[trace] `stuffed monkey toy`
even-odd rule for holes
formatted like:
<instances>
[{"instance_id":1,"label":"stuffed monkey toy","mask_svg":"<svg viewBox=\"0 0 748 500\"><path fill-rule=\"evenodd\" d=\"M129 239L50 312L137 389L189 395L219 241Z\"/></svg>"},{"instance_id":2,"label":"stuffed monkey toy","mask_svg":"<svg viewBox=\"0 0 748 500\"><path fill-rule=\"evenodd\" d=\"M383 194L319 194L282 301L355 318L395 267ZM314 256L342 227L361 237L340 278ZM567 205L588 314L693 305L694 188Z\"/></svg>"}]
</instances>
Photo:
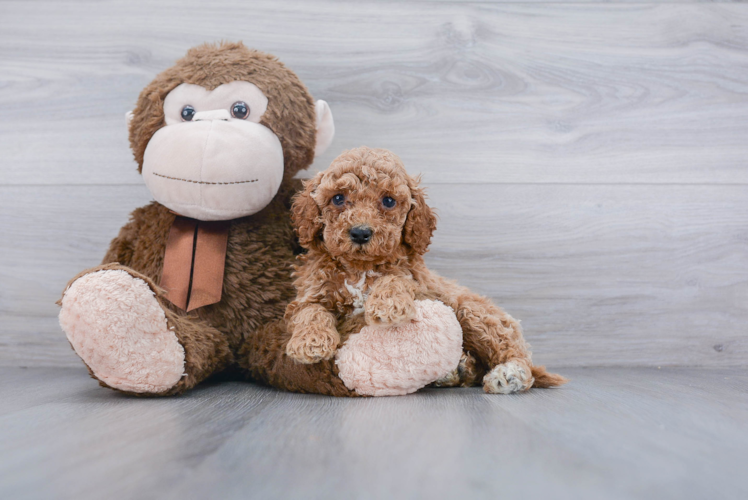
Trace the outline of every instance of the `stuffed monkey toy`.
<instances>
[{"instance_id":1,"label":"stuffed monkey toy","mask_svg":"<svg viewBox=\"0 0 748 500\"><path fill-rule=\"evenodd\" d=\"M69 282L61 298L59 320L70 344L100 385L130 394L162 396L182 393L213 374L227 371L273 383L254 368L248 351L268 349L276 340L258 336L264 326L282 317L295 292L290 276L295 255L301 252L290 221L291 198L301 185L292 178L329 145L335 132L331 113L325 101L315 101L299 78L273 56L246 48L241 42L196 46L173 66L160 74L140 93L135 110L127 115L130 143L137 165L155 201L135 210L108 249L101 265L84 271ZM348 394L348 390L326 367L301 365L292 362L275 367L274 376L284 379L287 366L290 380L324 380L332 393Z\"/></svg>"}]
</instances>

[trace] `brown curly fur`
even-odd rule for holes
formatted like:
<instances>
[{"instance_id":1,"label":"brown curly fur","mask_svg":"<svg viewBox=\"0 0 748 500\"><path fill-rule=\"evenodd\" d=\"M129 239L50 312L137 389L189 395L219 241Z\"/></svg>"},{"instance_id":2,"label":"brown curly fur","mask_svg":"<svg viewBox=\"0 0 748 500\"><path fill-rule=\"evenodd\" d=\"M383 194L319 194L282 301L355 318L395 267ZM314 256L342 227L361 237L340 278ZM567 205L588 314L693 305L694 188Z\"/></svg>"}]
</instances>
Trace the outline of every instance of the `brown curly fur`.
<instances>
[{"instance_id":1,"label":"brown curly fur","mask_svg":"<svg viewBox=\"0 0 748 500\"><path fill-rule=\"evenodd\" d=\"M160 282L167 239L175 215L162 205L154 202L133 212L129 221L112 241L103 261L146 281L157 294L159 302L185 351L185 377L174 387L158 395L180 394L213 374L226 371L295 390L302 390L304 380L324 381L325 376L317 373L321 368L298 367L293 363L286 364L292 375L285 377L284 364L278 364L272 373L265 368L268 361L265 355L283 335L269 336L274 331L272 321L282 318L287 304L295 295L291 275L295 254L301 252L291 225L289 214L292 196L302 185L292 176L312 163L315 144L315 116L313 99L296 75L271 55L248 49L240 43L224 43L215 45L208 44L193 48L171 68L158 75L141 93L129 129L131 146L140 171L145 149L152 135L164 125L163 100L169 92L183 82L200 85L209 89L236 80L248 81L258 86L268 98L268 106L261 123L276 133L282 144L285 161L284 180L278 193L269 205L258 214L231 221L221 302L185 314L164 300L156 284ZM330 369L327 375L331 387L342 387L338 393L349 393ZM101 269L97 267L82 272L78 277ZM302 381L285 384L284 378Z\"/></svg>"},{"instance_id":2,"label":"brown curly fur","mask_svg":"<svg viewBox=\"0 0 748 500\"><path fill-rule=\"evenodd\" d=\"M390 151L361 147L346 152L335 159L329 169L316 175L294 199L292 214L301 245L308 249L295 273L297 297L286 309L285 319L290 338L286 347L287 354L303 363L314 363L331 359L344 336L339 334L336 327L351 331L347 325L353 321L356 296L350 289L350 284L359 282L368 290L364 318L366 324L395 324L410 320L415 314L414 300L425 299L438 300L453 308L463 329L465 355L458 378L451 385L481 382L479 374L512 360L533 375L537 387L560 385L565 378L547 373L542 367L532 367L529 347L523 339L519 323L488 300L428 270L423 259L436 226L436 215L426 203L424 193L417 180L408 175L400 159ZM348 232L355 226L367 226L373 230L371 240L363 244L353 243ZM396 205L390 209L384 206L381 199L386 196L396 199ZM339 193L345 196L345 203L338 207L330 200ZM528 377L527 390L533 383L532 377Z\"/></svg>"}]
</instances>

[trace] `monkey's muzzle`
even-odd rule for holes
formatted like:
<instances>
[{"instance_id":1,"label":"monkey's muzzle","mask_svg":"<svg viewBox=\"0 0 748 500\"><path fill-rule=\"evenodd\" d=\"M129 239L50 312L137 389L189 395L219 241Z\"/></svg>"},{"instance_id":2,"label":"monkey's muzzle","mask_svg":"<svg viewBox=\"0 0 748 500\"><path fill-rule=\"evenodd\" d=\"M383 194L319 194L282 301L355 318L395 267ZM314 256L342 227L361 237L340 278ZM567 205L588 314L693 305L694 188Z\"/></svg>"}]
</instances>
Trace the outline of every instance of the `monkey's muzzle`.
<instances>
[{"instance_id":1,"label":"monkey's muzzle","mask_svg":"<svg viewBox=\"0 0 748 500\"><path fill-rule=\"evenodd\" d=\"M148 188L157 202L184 216L206 221L225 220L251 215L258 212L268 205L279 189L284 173L283 149L277 136L262 124L241 120L226 119L227 113L216 110L196 114L193 121L166 126L158 130L151 139L145 151L142 173Z\"/></svg>"}]
</instances>

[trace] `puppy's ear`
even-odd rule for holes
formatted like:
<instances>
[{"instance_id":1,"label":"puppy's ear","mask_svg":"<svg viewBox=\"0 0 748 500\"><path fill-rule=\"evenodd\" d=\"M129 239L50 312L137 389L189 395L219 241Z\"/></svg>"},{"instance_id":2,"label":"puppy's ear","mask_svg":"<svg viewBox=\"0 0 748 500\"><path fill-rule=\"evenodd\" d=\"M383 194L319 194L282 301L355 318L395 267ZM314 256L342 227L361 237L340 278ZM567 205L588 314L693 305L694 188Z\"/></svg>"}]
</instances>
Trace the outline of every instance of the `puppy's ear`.
<instances>
[{"instance_id":1,"label":"puppy's ear","mask_svg":"<svg viewBox=\"0 0 748 500\"><path fill-rule=\"evenodd\" d=\"M408 183L411 192L412 204L405 223L403 233L403 239L406 245L410 246L413 250L419 254L425 254L429 245L433 232L436 228L436 224L437 220L434 212L426 203L423 189L418 186L421 178L415 179L409 176Z\"/></svg>"},{"instance_id":2,"label":"puppy's ear","mask_svg":"<svg viewBox=\"0 0 748 500\"><path fill-rule=\"evenodd\" d=\"M301 246L307 249L314 249L321 250L321 240L320 233L323 228L321 216L321 212L316 202L313 198L313 194L320 184L322 173L319 173L313 178L303 182L304 189L295 195L293 199L292 209L292 220L294 228L299 238L299 242Z\"/></svg>"}]
</instances>

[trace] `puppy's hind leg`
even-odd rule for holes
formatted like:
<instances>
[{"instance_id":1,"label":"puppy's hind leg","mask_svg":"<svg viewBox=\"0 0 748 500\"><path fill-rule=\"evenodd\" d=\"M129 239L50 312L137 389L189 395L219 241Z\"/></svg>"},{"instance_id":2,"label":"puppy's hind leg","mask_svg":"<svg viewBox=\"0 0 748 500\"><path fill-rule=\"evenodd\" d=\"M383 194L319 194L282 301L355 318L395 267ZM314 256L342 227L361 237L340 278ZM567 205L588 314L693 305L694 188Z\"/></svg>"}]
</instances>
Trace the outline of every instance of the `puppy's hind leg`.
<instances>
[{"instance_id":1,"label":"puppy's hind leg","mask_svg":"<svg viewBox=\"0 0 748 500\"><path fill-rule=\"evenodd\" d=\"M565 383L565 379L557 375L548 374L543 367L533 367L530 349L523 337L519 322L491 303L488 299L469 292L462 292L456 298L456 310L458 319L463 327L464 348L474 353L485 366L488 372L483 379L484 390L488 393L508 394L527 390L532 387L548 387ZM536 384L535 375L540 378Z\"/></svg>"}]
</instances>

